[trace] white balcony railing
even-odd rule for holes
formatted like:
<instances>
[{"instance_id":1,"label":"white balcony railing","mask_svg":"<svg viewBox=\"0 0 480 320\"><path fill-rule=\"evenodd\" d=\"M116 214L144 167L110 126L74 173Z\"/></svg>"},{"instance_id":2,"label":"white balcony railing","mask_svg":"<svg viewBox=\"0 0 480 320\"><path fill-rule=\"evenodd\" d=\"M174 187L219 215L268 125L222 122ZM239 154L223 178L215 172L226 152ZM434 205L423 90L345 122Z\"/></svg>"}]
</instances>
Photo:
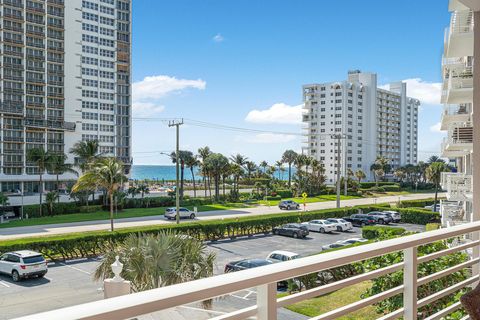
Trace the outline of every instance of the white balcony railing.
<instances>
[{"instance_id":1,"label":"white balcony railing","mask_svg":"<svg viewBox=\"0 0 480 320\"><path fill-rule=\"evenodd\" d=\"M444 138L442 145L442 149L444 153L444 156L450 156L446 153L450 152L457 155L451 155L454 156L461 156L466 154L472 151L473 145L473 126L471 122L453 122L448 125L448 134L446 138Z\"/></svg>"},{"instance_id":2,"label":"white balcony railing","mask_svg":"<svg viewBox=\"0 0 480 320\"><path fill-rule=\"evenodd\" d=\"M113 319L127 319L154 312L222 296L253 287L256 287L257 299L255 305L211 318L217 320L245 319L254 316L261 320L272 320L277 318L277 308L333 292L339 289L395 272L403 269L403 283L396 287L375 295L333 310L310 319L334 319L399 294L403 294L403 307L387 315L382 315L380 319L396 319L402 317L407 320L417 319L417 310L437 300L470 286L479 281L478 269L479 265L479 240L480 222L474 222L449 228L426 232L365 245L306 257L299 259L198 280L109 299L27 316L19 319L26 320ZM389 266L277 299L276 282L391 253L397 251L404 251L404 260ZM469 260L444 270L422 277L417 279L417 268L419 264L467 249L471 251ZM471 276L465 280L423 298L417 300L417 287L449 275L465 268L471 268ZM423 256L417 256L417 247L426 244L456 237L468 236L471 241ZM432 315L427 319L439 319L461 308L460 302L453 302L449 307Z\"/></svg>"},{"instance_id":3,"label":"white balcony railing","mask_svg":"<svg viewBox=\"0 0 480 320\"><path fill-rule=\"evenodd\" d=\"M469 103L465 104L458 104L452 105L448 104L444 105L441 121L441 130L447 130L450 125L454 123L469 122L472 111L472 105Z\"/></svg>"},{"instance_id":4,"label":"white balcony railing","mask_svg":"<svg viewBox=\"0 0 480 320\"><path fill-rule=\"evenodd\" d=\"M459 201L455 201L441 200L440 203L440 212L442 219L442 226L448 227L454 225L466 223L471 222L471 214L465 210L465 206L463 202Z\"/></svg>"},{"instance_id":5,"label":"white balcony railing","mask_svg":"<svg viewBox=\"0 0 480 320\"><path fill-rule=\"evenodd\" d=\"M451 18L450 25L445 31L444 42L444 55L446 58L470 56L473 56L473 38L474 18L472 10L453 11Z\"/></svg>"},{"instance_id":6,"label":"white balcony railing","mask_svg":"<svg viewBox=\"0 0 480 320\"><path fill-rule=\"evenodd\" d=\"M472 175L460 173L443 172L441 178L441 185L443 189L447 190L447 199L453 201L471 201L472 199L473 182Z\"/></svg>"},{"instance_id":7,"label":"white balcony railing","mask_svg":"<svg viewBox=\"0 0 480 320\"><path fill-rule=\"evenodd\" d=\"M457 11L453 12L451 16L450 27L450 34L460 34L469 33L473 32L474 20L473 11L469 10L463 11Z\"/></svg>"}]
</instances>

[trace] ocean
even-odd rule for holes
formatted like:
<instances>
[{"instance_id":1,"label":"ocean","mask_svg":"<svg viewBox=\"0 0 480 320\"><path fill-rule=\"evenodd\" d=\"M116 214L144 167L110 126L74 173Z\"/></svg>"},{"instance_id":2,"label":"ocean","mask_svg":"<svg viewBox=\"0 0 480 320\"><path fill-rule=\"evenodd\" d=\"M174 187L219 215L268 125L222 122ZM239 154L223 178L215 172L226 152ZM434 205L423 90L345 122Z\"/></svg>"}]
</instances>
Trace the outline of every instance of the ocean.
<instances>
[{"instance_id":1,"label":"ocean","mask_svg":"<svg viewBox=\"0 0 480 320\"><path fill-rule=\"evenodd\" d=\"M131 179L136 180L142 180L146 179L163 181L161 180L175 180L176 178L175 165L132 165ZM192 176L190 170L186 168L184 172L184 179L191 180ZM202 179L198 172L198 168L194 168L195 179L198 180ZM283 172L280 176L282 180L288 180L288 172ZM278 172L276 172L274 176L278 177ZM292 167L292 176L295 171Z\"/></svg>"}]
</instances>

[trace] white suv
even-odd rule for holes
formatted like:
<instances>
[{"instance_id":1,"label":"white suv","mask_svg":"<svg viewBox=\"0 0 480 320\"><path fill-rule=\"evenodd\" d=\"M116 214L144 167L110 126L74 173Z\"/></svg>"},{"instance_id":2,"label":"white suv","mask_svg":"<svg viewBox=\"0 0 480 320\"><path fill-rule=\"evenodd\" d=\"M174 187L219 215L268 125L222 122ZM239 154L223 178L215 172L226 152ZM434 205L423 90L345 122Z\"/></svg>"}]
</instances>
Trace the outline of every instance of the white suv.
<instances>
[{"instance_id":1,"label":"white suv","mask_svg":"<svg viewBox=\"0 0 480 320\"><path fill-rule=\"evenodd\" d=\"M12 280L15 282L19 281L23 278L34 276L42 277L48 272L47 264L43 256L39 253L33 251L23 250L19 251L6 253L0 256L0 273L3 273L12 276Z\"/></svg>"},{"instance_id":2,"label":"white suv","mask_svg":"<svg viewBox=\"0 0 480 320\"><path fill-rule=\"evenodd\" d=\"M186 208L180 207L179 210L179 218L186 218L195 219L195 212L193 212ZM176 208L174 207L170 207L172 208L167 208L164 215L166 219L170 220L171 219L176 219Z\"/></svg>"}]
</instances>

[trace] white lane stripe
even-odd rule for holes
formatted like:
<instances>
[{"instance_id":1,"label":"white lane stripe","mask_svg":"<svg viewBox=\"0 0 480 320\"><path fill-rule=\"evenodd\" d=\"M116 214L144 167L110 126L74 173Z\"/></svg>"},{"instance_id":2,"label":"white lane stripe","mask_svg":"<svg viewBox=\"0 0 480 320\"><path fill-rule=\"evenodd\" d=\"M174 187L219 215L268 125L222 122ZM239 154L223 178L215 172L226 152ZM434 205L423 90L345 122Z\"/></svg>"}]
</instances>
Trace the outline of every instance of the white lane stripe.
<instances>
[{"instance_id":1,"label":"white lane stripe","mask_svg":"<svg viewBox=\"0 0 480 320\"><path fill-rule=\"evenodd\" d=\"M8 288L10 288L10 286L4 282L2 281L0 281L0 284Z\"/></svg>"},{"instance_id":2,"label":"white lane stripe","mask_svg":"<svg viewBox=\"0 0 480 320\"><path fill-rule=\"evenodd\" d=\"M59 264L75 270L86 274L91 275L91 273L87 271L77 268L73 266L68 265L64 263L59 263Z\"/></svg>"},{"instance_id":3,"label":"white lane stripe","mask_svg":"<svg viewBox=\"0 0 480 320\"><path fill-rule=\"evenodd\" d=\"M218 311L204 309L192 307L186 306L180 306L178 307L183 308L197 311L201 311L214 314L222 315L226 314L226 312L222 312Z\"/></svg>"}]
</instances>

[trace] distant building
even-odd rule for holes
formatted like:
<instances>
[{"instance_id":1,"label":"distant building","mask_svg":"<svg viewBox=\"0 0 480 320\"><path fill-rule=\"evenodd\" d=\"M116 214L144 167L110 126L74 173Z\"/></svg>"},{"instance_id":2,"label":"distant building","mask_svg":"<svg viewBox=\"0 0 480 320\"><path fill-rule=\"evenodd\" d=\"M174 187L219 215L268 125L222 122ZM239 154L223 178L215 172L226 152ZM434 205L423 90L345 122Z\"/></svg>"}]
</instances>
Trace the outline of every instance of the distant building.
<instances>
[{"instance_id":1,"label":"distant building","mask_svg":"<svg viewBox=\"0 0 480 320\"><path fill-rule=\"evenodd\" d=\"M0 36L0 51L2 60L0 66L0 130L1 136L0 183L2 192L14 192L20 190L27 192L39 192L38 169L26 159L27 150L40 147L53 152L67 153L74 143L81 140L99 140L101 154L117 157L129 165L131 161L131 6L130 0L2 0L0 4ZM56 190L56 175L45 174L43 190ZM74 176L62 175L60 181ZM73 163L75 159L70 154L68 162Z\"/></svg>"},{"instance_id":2,"label":"distant building","mask_svg":"<svg viewBox=\"0 0 480 320\"><path fill-rule=\"evenodd\" d=\"M390 84L389 90L377 88L377 74L355 70L348 72L348 80L318 84L303 85L304 112L303 117L305 140L303 149L305 153L319 160L324 164L327 178L327 184L334 184L336 180L337 164L337 143L333 135L341 134L346 138L341 141L341 175L344 176L347 169L355 171L359 169L364 170L368 180L373 180L373 176L370 171L370 167L378 156L382 156L390 160L393 168L409 164L417 164L417 133L419 100L406 97L406 83L398 82Z\"/></svg>"}]
</instances>

